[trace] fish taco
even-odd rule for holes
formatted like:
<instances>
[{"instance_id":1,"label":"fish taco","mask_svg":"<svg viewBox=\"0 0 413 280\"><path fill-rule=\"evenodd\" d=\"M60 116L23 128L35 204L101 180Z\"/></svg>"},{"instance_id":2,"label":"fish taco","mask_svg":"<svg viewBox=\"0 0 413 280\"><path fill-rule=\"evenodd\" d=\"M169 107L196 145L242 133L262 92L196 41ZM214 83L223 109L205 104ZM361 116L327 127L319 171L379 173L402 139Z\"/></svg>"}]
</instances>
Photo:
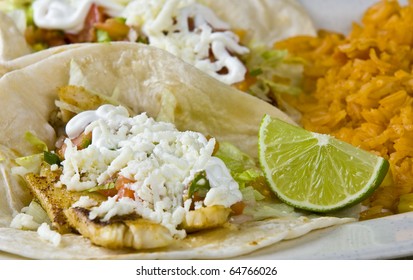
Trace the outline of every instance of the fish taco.
<instances>
[{"instance_id":1,"label":"fish taco","mask_svg":"<svg viewBox=\"0 0 413 280\"><path fill-rule=\"evenodd\" d=\"M283 92L291 92L296 90L301 65L286 57L285 53L271 49L274 42L294 35L316 35L315 30L311 20L304 9L294 0L231 1L183 0L135 0L131 1L103 0L72 1L62 0L28 0L26 1L11 1L3 5L6 12L21 15L13 16L27 43L33 51L46 50L58 46L67 46L58 48L59 51L66 49L68 44L99 43L118 41L138 42L166 50L222 82L265 98L266 93L262 93L264 87L268 87L268 83L263 84L262 79L272 80L273 88ZM30 58L15 64L8 62L7 71L19 68L39 59L52 55L55 51L41 51L42 55L29 56ZM277 79L269 79L276 75Z\"/></svg>"},{"instance_id":2,"label":"fish taco","mask_svg":"<svg viewBox=\"0 0 413 280\"><path fill-rule=\"evenodd\" d=\"M132 43L110 43L89 45L65 51L6 75L0 80L1 98L7 105L0 113L0 128L3 133L0 139L0 208L0 250L30 258L62 259L83 258L180 258L227 258L242 255L284 240L298 237L316 229L352 221L348 218L308 215L280 202L267 187L263 174L257 164L257 138L260 121L265 113L293 124L285 114L269 104L217 81L199 70L162 50L145 45Z\"/></svg>"}]
</instances>

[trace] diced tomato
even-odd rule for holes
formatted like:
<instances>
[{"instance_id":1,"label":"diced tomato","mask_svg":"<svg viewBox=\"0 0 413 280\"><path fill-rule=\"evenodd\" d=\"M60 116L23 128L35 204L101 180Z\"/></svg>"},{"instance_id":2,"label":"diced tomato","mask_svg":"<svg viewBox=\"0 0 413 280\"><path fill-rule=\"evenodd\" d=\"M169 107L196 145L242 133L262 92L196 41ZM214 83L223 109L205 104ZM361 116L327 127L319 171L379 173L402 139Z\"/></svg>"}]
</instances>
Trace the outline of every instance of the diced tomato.
<instances>
[{"instance_id":1,"label":"diced tomato","mask_svg":"<svg viewBox=\"0 0 413 280\"><path fill-rule=\"evenodd\" d=\"M90 9L85 20L84 26L83 28L79 33L75 34L66 34L66 36L70 42L71 43L94 42L96 42L96 33L95 24L98 23L104 22L106 18L102 10L96 4L92 4Z\"/></svg>"},{"instance_id":2,"label":"diced tomato","mask_svg":"<svg viewBox=\"0 0 413 280\"><path fill-rule=\"evenodd\" d=\"M71 139L72 142L77 148L79 150L86 148L89 146L92 140L92 134L90 133L86 134L82 133L77 137L73 139ZM61 160L64 160L64 156L67 146L64 142L61 147L56 151L57 154Z\"/></svg>"},{"instance_id":3,"label":"diced tomato","mask_svg":"<svg viewBox=\"0 0 413 280\"><path fill-rule=\"evenodd\" d=\"M118 194L118 198L127 197L132 198L130 199L135 199L135 192L132 190L128 188L124 187L125 188L122 188L118 191L117 196Z\"/></svg>"},{"instance_id":4,"label":"diced tomato","mask_svg":"<svg viewBox=\"0 0 413 280\"><path fill-rule=\"evenodd\" d=\"M98 190L97 192L103 195L108 197L112 197L116 195L117 193L118 195L118 190L115 189L117 188L112 188L110 189L106 189Z\"/></svg>"},{"instance_id":5,"label":"diced tomato","mask_svg":"<svg viewBox=\"0 0 413 280\"><path fill-rule=\"evenodd\" d=\"M119 175L115 183L115 189L118 190L117 195L118 193L118 198L127 197L134 199L135 199L135 192L132 190L126 187L127 184L130 184L135 182L134 180L127 178L121 175Z\"/></svg>"},{"instance_id":6,"label":"diced tomato","mask_svg":"<svg viewBox=\"0 0 413 280\"><path fill-rule=\"evenodd\" d=\"M232 211L233 216L234 215L238 215L242 214L245 207L245 203L243 201L239 201L241 202L238 202L234 204L230 207Z\"/></svg>"},{"instance_id":7,"label":"diced tomato","mask_svg":"<svg viewBox=\"0 0 413 280\"><path fill-rule=\"evenodd\" d=\"M115 188L118 190L122 189L127 184L134 183L135 181L131 179L125 177L121 175L120 174L116 180L115 184Z\"/></svg>"}]
</instances>

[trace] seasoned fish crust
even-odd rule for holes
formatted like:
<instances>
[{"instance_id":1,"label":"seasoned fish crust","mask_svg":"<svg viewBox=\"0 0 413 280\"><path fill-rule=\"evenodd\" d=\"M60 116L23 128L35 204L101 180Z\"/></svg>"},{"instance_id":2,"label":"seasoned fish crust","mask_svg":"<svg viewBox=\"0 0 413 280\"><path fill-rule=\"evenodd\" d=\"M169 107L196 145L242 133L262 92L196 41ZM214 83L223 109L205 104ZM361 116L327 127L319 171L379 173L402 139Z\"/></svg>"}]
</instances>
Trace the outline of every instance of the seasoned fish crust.
<instances>
[{"instance_id":1,"label":"seasoned fish crust","mask_svg":"<svg viewBox=\"0 0 413 280\"><path fill-rule=\"evenodd\" d=\"M50 165L43 163L41 168L40 175L30 173L25 176L29 188L33 195L45 210L52 222L53 227L61 234L77 231L85 237L89 238L94 244L115 249L131 247L129 248L141 249L163 247L171 243L173 239L171 235L167 229L161 225L150 222L135 215L131 215L116 217L108 222L101 222L98 220L90 220L88 217L89 210L82 208L71 208L72 204L79 200L80 197L86 195L98 202L104 201L108 198L100 194L87 192L72 192L67 190L65 186L58 187L55 185L58 180L61 173L60 170L54 171L50 171Z\"/></svg>"},{"instance_id":2,"label":"seasoned fish crust","mask_svg":"<svg viewBox=\"0 0 413 280\"><path fill-rule=\"evenodd\" d=\"M60 188L54 186L57 180L59 172L53 172L42 167L41 175L37 175L30 173L25 176L26 181L29 188L34 197L38 200L41 205L46 212L52 222L52 226L61 234L68 233L73 231L67 220L63 210L68 208L76 201L80 198L80 195L76 193L69 193L64 186Z\"/></svg>"},{"instance_id":3,"label":"seasoned fish crust","mask_svg":"<svg viewBox=\"0 0 413 280\"><path fill-rule=\"evenodd\" d=\"M168 245L174 240L168 229L159 224L140 218L135 215L131 216L118 217L116 221L102 222L88 219L89 211L86 209L78 207L74 207L64 211L70 224L75 228L85 237L89 238L94 244L113 249L127 248L142 249L147 249L163 247Z\"/></svg>"},{"instance_id":4,"label":"seasoned fish crust","mask_svg":"<svg viewBox=\"0 0 413 280\"><path fill-rule=\"evenodd\" d=\"M70 207L83 196L87 196L99 203L104 201L108 198L98 193L88 192L84 192L68 191L65 186L61 186L57 185L62 170L51 171L50 167L47 163L43 163L41 168L40 175L30 173L25 176L29 188L34 196L45 210L52 222L53 227L61 234L72 232L77 232L85 237L90 239L92 243L105 247L115 249L125 248L144 249L158 248L167 246L173 242L173 236L166 227L148 220L142 218L135 214L114 217L107 222L103 222L97 218L93 220L89 219L89 210L81 207ZM186 215L180 227L189 233L219 227L226 223L230 214L231 210L222 206L209 206L190 211Z\"/></svg>"}]
</instances>

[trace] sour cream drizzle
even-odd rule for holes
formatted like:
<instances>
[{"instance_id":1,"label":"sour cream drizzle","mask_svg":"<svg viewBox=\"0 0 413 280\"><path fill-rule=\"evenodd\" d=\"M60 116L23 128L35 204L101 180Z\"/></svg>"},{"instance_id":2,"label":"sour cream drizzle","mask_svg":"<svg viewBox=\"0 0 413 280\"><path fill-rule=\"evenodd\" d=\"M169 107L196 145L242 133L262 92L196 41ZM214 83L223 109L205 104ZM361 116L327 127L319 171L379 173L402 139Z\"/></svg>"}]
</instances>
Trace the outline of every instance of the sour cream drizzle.
<instances>
[{"instance_id":1,"label":"sour cream drizzle","mask_svg":"<svg viewBox=\"0 0 413 280\"><path fill-rule=\"evenodd\" d=\"M147 219L160 223L169 229L173 235L183 238L186 232L177 229L189 209L190 203L183 202L183 195L186 188L194 178L197 173L204 170L211 187L204 201L204 206L221 205L229 207L242 199L242 195L236 182L223 162L219 158L212 156L215 144L214 138L207 140L202 134L190 131L180 132L171 123L157 122L143 114L130 118L128 112L123 106L104 105L93 111L85 111L74 117L67 125L66 132L72 138L77 136L83 131L92 133L92 143L85 149L77 150L70 140L66 140L65 160L62 162L63 170L60 180L69 190L80 191L87 190L105 182L109 178L117 173L135 181L127 186L135 192L135 200L128 198L122 198L118 200L114 197L98 206L91 208L90 218L100 217L104 222L116 215L122 215L134 212Z\"/></svg>"},{"instance_id":2,"label":"sour cream drizzle","mask_svg":"<svg viewBox=\"0 0 413 280\"><path fill-rule=\"evenodd\" d=\"M206 73L227 84L232 84L244 80L246 69L236 55L242 55L249 52L248 48L240 45L237 37L233 32L229 31L230 27L227 23L221 20L207 7L190 0L158 0L154 1L136 0L130 3L124 10L123 15L127 20L127 24L134 26L138 26L140 30L148 39L150 45L163 49L181 58ZM211 53L213 57L213 62L210 58ZM194 26L189 26L191 21Z\"/></svg>"},{"instance_id":3,"label":"sour cream drizzle","mask_svg":"<svg viewBox=\"0 0 413 280\"><path fill-rule=\"evenodd\" d=\"M47 29L59 29L71 33L76 33L82 30L84 25L85 20L92 4L96 4L100 7L104 8L106 13L112 17L116 17L120 15L124 7L109 0L36 0L33 4L33 19L37 26Z\"/></svg>"}]
</instances>

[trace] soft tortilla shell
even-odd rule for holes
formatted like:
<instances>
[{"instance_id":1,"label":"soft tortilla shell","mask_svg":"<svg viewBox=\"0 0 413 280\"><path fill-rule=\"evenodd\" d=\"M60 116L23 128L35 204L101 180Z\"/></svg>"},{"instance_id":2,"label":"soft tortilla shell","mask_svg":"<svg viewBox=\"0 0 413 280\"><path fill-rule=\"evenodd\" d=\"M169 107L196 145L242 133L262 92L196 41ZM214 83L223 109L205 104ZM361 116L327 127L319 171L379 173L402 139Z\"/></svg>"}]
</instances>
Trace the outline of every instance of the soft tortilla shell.
<instances>
[{"instance_id":1,"label":"soft tortilla shell","mask_svg":"<svg viewBox=\"0 0 413 280\"><path fill-rule=\"evenodd\" d=\"M110 250L91 245L88 240L76 235L64 235L62 244L57 248L45 241L41 241L35 232L16 230L8 227L8 223L28 198L24 185L10 174L10 168L13 164L12 157L16 155L26 155L34 152L22 137L25 132L30 131L45 141L51 148L56 138L52 128L47 122L57 96L57 88L71 82L106 95L117 95L120 102L126 104L136 112L145 112L154 117L161 115L172 117L172 111L177 128L195 130L217 137L219 141L230 141L252 156L257 156L257 135L260 122L264 113L290 121L286 115L267 103L223 84L167 53L144 45L128 43L113 43L86 46L77 48L58 54L22 69L6 74L0 81L0 98L5 105L0 112L0 129L2 133L0 140L1 155L0 192L1 196L0 231L0 250L31 258L51 259L94 258L224 258L245 254L288 238L294 238L304 234L311 230L346 222L351 220L328 217L310 219L306 218L276 219L228 227L193 235L165 249L138 252L114 250ZM77 66L77 71L70 76L70 64Z\"/></svg>"},{"instance_id":2,"label":"soft tortilla shell","mask_svg":"<svg viewBox=\"0 0 413 280\"><path fill-rule=\"evenodd\" d=\"M255 0L251 1L231 0L220 1L212 0L200 0L200 2L211 8L219 17L230 24L233 29L240 30L244 30L247 34L243 43L248 45L253 44L273 46L274 42L293 36L302 35L316 35L316 31L311 18L302 6L295 0Z\"/></svg>"},{"instance_id":3,"label":"soft tortilla shell","mask_svg":"<svg viewBox=\"0 0 413 280\"><path fill-rule=\"evenodd\" d=\"M273 106L250 95L243 93L221 83L164 51L140 44L119 43L87 45L56 54L20 70L7 73L0 81L0 97L4 105L0 113L0 128L3 133L0 143L22 154L32 153L31 146L22 137L26 131L30 131L46 141L51 149L55 140L53 130L47 121L54 107L54 102L57 98L57 88L69 83L83 86L90 90L109 96L113 96L136 112L147 112L149 116L156 117L161 113L165 117L170 116L180 130L194 130L217 137L219 141L229 141L252 156L257 158L257 135L260 122L265 113L292 123L289 117ZM73 60L79 68L77 72L70 76L70 65Z\"/></svg>"},{"instance_id":4,"label":"soft tortilla shell","mask_svg":"<svg viewBox=\"0 0 413 280\"><path fill-rule=\"evenodd\" d=\"M13 21L9 16L4 13L0 11L0 62L5 61L11 60L18 57L31 53L31 49L26 42L24 37L17 28ZM1 73L1 67L0 69L0 75Z\"/></svg>"},{"instance_id":5,"label":"soft tortilla shell","mask_svg":"<svg viewBox=\"0 0 413 280\"><path fill-rule=\"evenodd\" d=\"M19 56L11 60L5 61L0 61L0 77L9 72L23 68L54 55L71 49L91 44L93 43L81 43L77 44L64 45L50 48L38 52L30 53L25 55Z\"/></svg>"}]
</instances>

